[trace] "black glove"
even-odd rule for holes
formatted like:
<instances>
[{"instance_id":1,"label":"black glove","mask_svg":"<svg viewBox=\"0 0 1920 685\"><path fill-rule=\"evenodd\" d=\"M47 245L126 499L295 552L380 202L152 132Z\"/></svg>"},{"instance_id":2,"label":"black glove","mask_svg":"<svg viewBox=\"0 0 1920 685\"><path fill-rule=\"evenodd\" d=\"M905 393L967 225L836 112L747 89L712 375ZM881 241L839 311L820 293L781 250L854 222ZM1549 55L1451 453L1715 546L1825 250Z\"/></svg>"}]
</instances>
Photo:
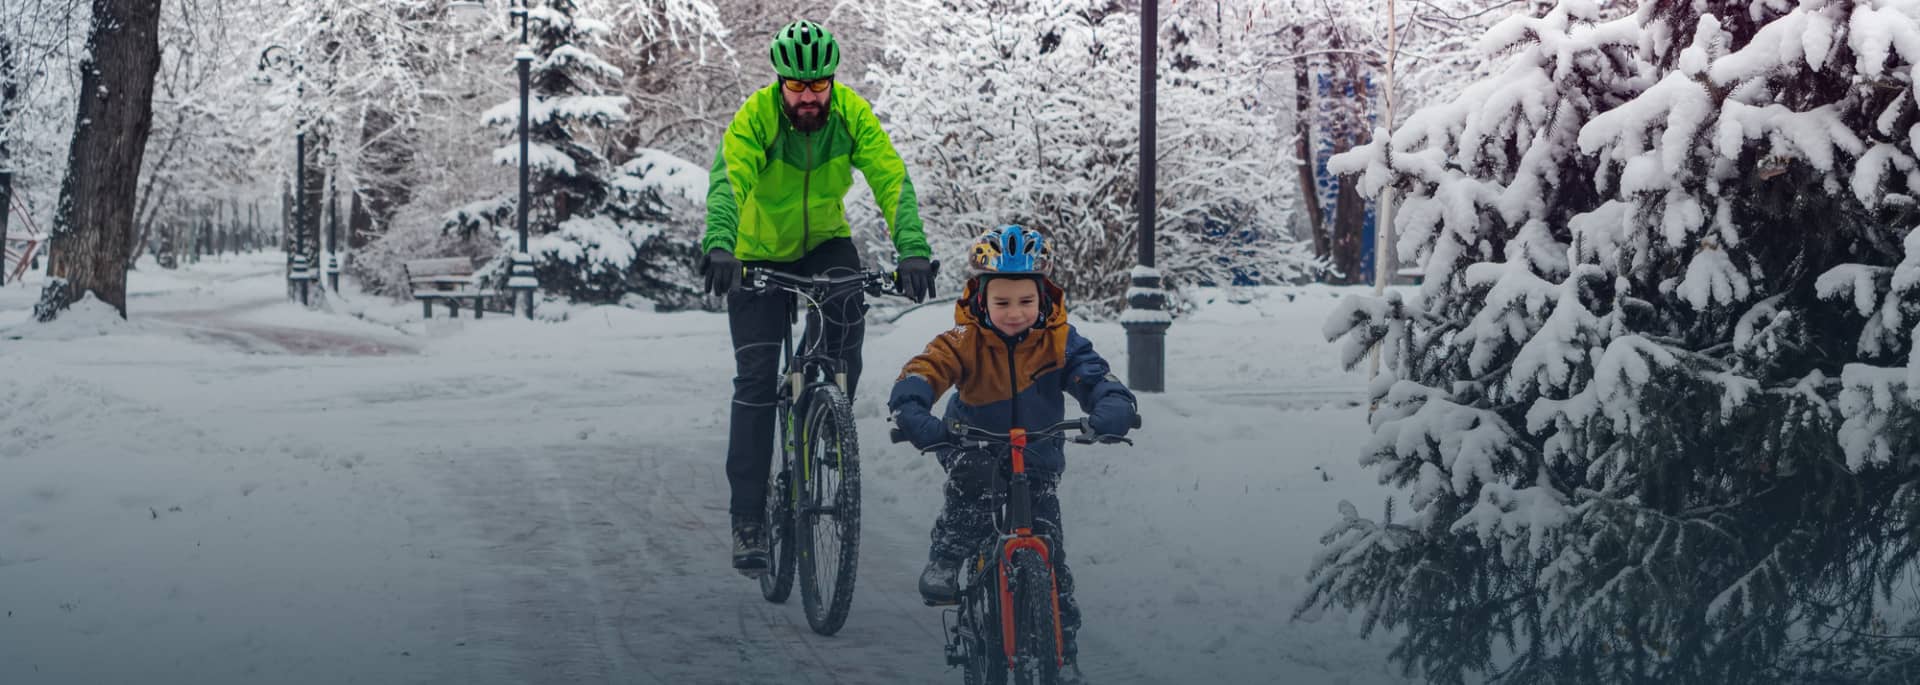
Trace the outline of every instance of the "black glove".
<instances>
[{"instance_id":1,"label":"black glove","mask_svg":"<svg viewBox=\"0 0 1920 685\"><path fill-rule=\"evenodd\" d=\"M900 290L904 295L915 302L921 302L934 294L934 274L930 261L924 257L908 257L899 261L897 268Z\"/></svg>"},{"instance_id":2,"label":"black glove","mask_svg":"<svg viewBox=\"0 0 1920 685\"><path fill-rule=\"evenodd\" d=\"M742 274L742 263L728 250L716 247L708 251L702 261L702 271L705 278L707 292L723 296L739 285Z\"/></svg>"}]
</instances>

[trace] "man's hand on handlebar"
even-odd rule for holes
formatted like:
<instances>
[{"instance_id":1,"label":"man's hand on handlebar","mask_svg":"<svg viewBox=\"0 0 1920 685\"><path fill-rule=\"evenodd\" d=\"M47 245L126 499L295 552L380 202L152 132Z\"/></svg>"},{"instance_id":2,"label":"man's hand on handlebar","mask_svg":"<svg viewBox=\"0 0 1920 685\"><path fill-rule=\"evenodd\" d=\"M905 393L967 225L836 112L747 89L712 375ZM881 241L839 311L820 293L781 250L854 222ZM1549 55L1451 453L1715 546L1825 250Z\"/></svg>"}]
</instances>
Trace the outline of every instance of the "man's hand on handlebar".
<instances>
[{"instance_id":1,"label":"man's hand on handlebar","mask_svg":"<svg viewBox=\"0 0 1920 685\"><path fill-rule=\"evenodd\" d=\"M740 284L742 272L742 264L731 252L723 248L714 247L702 259L701 267L707 291L714 295L723 296Z\"/></svg>"},{"instance_id":2,"label":"man's hand on handlebar","mask_svg":"<svg viewBox=\"0 0 1920 685\"><path fill-rule=\"evenodd\" d=\"M922 302L934 294L935 282L934 278L938 266L924 257L906 257L899 261L896 272L898 292L916 303Z\"/></svg>"}]
</instances>

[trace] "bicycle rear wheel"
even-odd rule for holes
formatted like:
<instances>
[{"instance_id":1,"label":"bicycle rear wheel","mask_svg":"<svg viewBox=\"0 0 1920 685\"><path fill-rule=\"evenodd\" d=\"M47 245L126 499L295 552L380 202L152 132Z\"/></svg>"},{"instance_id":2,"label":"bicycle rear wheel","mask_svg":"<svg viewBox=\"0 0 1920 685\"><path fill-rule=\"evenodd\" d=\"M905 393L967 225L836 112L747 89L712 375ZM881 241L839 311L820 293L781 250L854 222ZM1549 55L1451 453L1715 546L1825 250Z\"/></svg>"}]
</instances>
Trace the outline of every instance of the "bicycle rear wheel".
<instances>
[{"instance_id":1,"label":"bicycle rear wheel","mask_svg":"<svg viewBox=\"0 0 1920 685\"><path fill-rule=\"evenodd\" d=\"M765 527L771 568L758 578L763 598L772 603L784 603L791 594L796 571L796 559L794 535L792 461L783 454L770 470L765 510L766 516ZM781 422L785 429L787 422L783 407Z\"/></svg>"},{"instance_id":2,"label":"bicycle rear wheel","mask_svg":"<svg viewBox=\"0 0 1920 685\"><path fill-rule=\"evenodd\" d=\"M800 479L799 495L795 503L795 535L798 545L798 566L802 597L810 628L821 635L833 635L843 626L849 611L856 578L861 504L858 441L849 404L839 387L823 383L812 388L804 423L796 478Z\"/></svg>"}]
</instances>

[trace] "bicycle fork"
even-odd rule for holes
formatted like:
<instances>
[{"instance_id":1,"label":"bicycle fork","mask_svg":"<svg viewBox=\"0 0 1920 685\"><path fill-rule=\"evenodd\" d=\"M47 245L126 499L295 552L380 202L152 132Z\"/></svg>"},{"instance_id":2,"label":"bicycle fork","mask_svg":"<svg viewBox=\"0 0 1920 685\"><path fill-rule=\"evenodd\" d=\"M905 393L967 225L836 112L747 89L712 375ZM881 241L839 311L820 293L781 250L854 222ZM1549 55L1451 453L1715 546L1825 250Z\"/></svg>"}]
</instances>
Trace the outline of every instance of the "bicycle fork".
<instances>
[{"instance_id":1,"label":"bicycle fork","mask_svg":"<svg viewBox=\"0 0 1920 685\"><path fill-rule=\"evenodd\" d=\"M1012 533L1003 537L996 565L1002 640L1001 645L1010 671L1016 667L1017 641L1015 596L1009 581L1016 553L1024 549L1036 553L1047 576L1055 664L1063 664L1062 639L1058 591L1049 549L1045 541L1033 534L1029 481L1024 466L1024 452L1028 437L1025 430L1017 427L1009 431L1012 467L1008 507Z\"/></svg>"}]
</instances>

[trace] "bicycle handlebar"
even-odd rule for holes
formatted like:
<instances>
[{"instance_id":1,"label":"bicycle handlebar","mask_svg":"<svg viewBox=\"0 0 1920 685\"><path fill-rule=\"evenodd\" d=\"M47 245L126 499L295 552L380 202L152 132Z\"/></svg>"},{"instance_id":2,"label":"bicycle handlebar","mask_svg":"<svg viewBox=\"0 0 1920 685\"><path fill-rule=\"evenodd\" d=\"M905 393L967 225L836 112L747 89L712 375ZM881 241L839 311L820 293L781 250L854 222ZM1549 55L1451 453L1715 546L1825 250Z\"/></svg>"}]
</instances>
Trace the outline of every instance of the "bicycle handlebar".
<instances>
[{"instance_id":1,"label":"bicycle handlebar","mask_svg":"<svg viewBox=\"0 0 1920 685\"><path fill-rule=\"evenodd\" d=\"M1044 439L1063 436L1066 432L1077 429L1081 434L1069 439L1078 444L1112 444L1116 443L1133 444L1130 439L1117 435L1093 434L1089 417L1063 420L1043 429L1026 431L1029 440ZM971 439L975 446L986 443L1011 444L1012 436L1008 433L988 431L956 420L949 424L949 430L962 441L962 447L968 446L965 441ZM892 443L908 442L909 438L901 428L894 426L889 433ZM1138 429L1142 424L1141 417L1136 413L1131 419L1131 428Z\"/></svg>"},{"instance_id":2,"label":"bicycle handlebar","mask_svg":"<svg viewBox=\"0 0 1920 685\"><path fill-rule=\"evenodd\" d=\"M897 271L868 271L844 276L830 277L823 275L805 277L765 267L744 267L741 289L760 292L776 289L783 289L811 295L816 299L824 300L848 290L864 290L870 294L877 295L889 293L902 295ZM931 262L932 271L937 275L941 263L936 260Z\"/></svg>"}]
</instances>

